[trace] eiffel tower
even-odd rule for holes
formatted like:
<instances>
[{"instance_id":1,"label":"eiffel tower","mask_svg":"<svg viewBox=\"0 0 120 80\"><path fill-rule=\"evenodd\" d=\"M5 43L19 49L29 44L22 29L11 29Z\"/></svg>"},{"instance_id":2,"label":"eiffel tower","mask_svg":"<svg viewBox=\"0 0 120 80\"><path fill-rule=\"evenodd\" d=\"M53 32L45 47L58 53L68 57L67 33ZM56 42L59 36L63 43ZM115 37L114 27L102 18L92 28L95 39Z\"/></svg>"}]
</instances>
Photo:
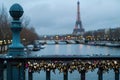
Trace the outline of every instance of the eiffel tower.
<instances>
[{"instance_id":1,"label":"eiffel tower","mask_svg":"<svg viewBox=\"0 0 120 80\"><path fill-rule=\"evenodd\" d=\"M76 18L75 28L73 29L73 33L71 34L76 35L83 35L85 31L83 27L82 26L82 22L80 18L80 5L79 7L80 3L78 0L77 5L77 20Z\"/></svg>"}]
</instances>

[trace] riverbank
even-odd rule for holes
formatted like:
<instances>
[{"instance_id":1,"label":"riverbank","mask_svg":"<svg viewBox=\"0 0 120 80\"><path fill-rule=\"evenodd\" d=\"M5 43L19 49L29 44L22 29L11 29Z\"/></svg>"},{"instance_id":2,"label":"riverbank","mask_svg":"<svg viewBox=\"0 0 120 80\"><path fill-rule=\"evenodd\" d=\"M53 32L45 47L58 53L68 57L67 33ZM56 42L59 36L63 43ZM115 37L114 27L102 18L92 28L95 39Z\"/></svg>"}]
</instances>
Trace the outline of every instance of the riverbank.
<instances>
[{"instance_id":1,"label":"riverbank","mask_svg":"<svg viewBox=\"0 0 120 80\"><path fill-rule=\"evenodd\" d=\"M8 45L0 45L0 54L6 53L8 50Z\"/></svg>"},{"instance_id":2,"label":"riverbank","mask_svg":"<svg viewBox=\"0 0 120 80\"><path fill-rule=\"evenodd\" d=\"M101 46L114 47L120 47L120 42L115 41L117 42L113 41L90 41L86 43L83 44L96 46Z\"/></svg>"}]
</instances>

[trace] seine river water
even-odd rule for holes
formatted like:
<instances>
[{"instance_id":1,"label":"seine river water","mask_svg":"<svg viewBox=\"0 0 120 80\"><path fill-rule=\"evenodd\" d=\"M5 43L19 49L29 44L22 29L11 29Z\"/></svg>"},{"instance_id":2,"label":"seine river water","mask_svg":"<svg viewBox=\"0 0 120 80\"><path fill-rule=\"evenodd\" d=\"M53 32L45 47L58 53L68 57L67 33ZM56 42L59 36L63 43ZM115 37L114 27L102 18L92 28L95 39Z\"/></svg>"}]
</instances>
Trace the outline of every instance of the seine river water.
<instances>
[{"instance_id":1,"label":"seine river water","mask_svg":"<svg viewBox=\"0 0 120 80\"><path fill-rule=\"evenodd\" d=\"M32 52L33 54L31 55L38 55L36 56L47 55L91 55L89 56L98 55L112 55L110 56L115 55L120 55L120 48L109 47L101 46L93 46L89 45L77 44L68 44L66 45L63 44L59 45L45 45L45 48L40 50L41 51Z\"/></svg>"},{"instance_id":2,"label":"seine river water","mask_svg":"<svg viewBox=\"0 0 120 80\"><path fill-rule=\"evenodd\" d=\"M46 46L45 48L40 50L41 51L32 52L31 56L32 55L36 56L49 55L69 55L67 56L72 55L78 55L85 56L83 55L95 56L104 55L115 56L117 56L115 55L120 56L120 48L109 47L101 46L94 46L79 44L70 44L66 45L62 44L63 45L44 45ZM86 80L98 80L97 69L92 72L90 71L86 73ZM46 72L42 71L39 73L34 73L33 76L34 74L33 80L43 80L47 79L45 77L45 73ZM80 80L80 74L76 71L75 71L71 74L70 72L68 75L68 80ZM61 72L60 75L58 70L56 70L56 74L52 73L51 74L51 80L63 80L63 75ZM104 76L103 80L114 80L114 74L113 70L110 70L109 73L104 73L103 78Z\"/></svg>"}]
</instances>

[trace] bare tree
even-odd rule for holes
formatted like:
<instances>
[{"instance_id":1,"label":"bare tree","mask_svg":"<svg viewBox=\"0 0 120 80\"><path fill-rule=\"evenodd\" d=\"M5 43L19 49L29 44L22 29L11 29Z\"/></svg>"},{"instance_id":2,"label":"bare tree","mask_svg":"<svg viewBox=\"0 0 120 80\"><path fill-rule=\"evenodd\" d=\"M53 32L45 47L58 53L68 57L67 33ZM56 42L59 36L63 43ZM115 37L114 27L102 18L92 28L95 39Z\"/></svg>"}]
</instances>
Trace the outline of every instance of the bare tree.
<instances>
[{"instance_id":1,"label":"bare tree","mask_svg":"<svg viewBox=\"0 0 120 80\"><path fill-rule=\"evenodd\" d=\"M0 10L0 40L6 40L7 42L7 40L12 38L12 33L10 27L10 18L8 18L8 16L6 8L5 8L3 4ZM29 27L30 25L29 26L30 22L30 18L29 17L25 17L25 16L21 18L22 25L20 25L24 28L23 29L21 33L21 38L23 39L24 38L27 44L32 42L36 39L38 39L38 36L35 31L34 27Z\"/></svg>"},{"instance_id":2,"label":"bare tree","mask_svg":"<svg viewBox=\"0 0 120 80\"><path fill-rule=\"evenodd\" d=\"M22 28L21 37L22 40L21 40L24 45L31 44L34 40L38 39L38 35L36 34L35 29L34 27L30 27L30 18L28 17L23 16L21 19L23 30Z\"/></svg>"},{"instance_id":3,"label":"bare tree","mask_svg":"<svg viewBox=\"0 0 120 80\"><path fill-rule=\"evenodd\" d=\"M6 8L5 8L3 4L1 9L0 16L0 35L1 33L0 39L5 39L10 37L8 36L12 36L11 35L10 26L9 28L10 24L10 23L8 19L8 16Z\"/></svg>"},{"instance_id":4,"label":"bare tree","mask_svg":"<svg viewBox=\"0 0 120 80\"><path fill-rule=\"evenodd\" d=\"M23 27L28 27L30 23L30 18L26 16L24 16L21 18L22 26Z\"/></svg>"},{"instance_id":5,"label":"bare tree","mask_svg":"<svg viewBox=\"0 0 120 80\"><path fill-rule=\"evenodd\" d=\"M21 33L21 37L22 41L24 44L24 45L31 44L35 41L34 40L40 39L39 38L36 32L32 30L34 30L33 26L31 30L31 28L28 28L24 27Z\"/></svg>"}]
</instances>

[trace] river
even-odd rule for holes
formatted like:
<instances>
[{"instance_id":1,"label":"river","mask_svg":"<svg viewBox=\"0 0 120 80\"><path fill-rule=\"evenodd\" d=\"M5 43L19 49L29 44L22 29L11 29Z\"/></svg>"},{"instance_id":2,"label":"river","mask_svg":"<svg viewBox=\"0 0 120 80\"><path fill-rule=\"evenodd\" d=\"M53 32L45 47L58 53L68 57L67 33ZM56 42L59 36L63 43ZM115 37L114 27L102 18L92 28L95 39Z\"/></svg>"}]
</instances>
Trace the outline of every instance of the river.
<instances>
[{"instance_id":1,"label":"river","mask_svg":"<svg viewBox=\"0 0 120 80\"><path fill-rule=\"evenodd\" d=\"M82 55L82 56L86 55L93 56L106 55L113 56L115 55L120 56L120 48L109 47L101 46L94 46L79 44L66 44L68 45L63 44L61 45L44 45L47 46L43 49L42 49L39 51L31 52L33 53L29 55L35 56L50 55L68 55L66 56L73 55ZM92 72L90 71L86 73L86 80L98 80L97 69ZM33 79L34 78L33 80L43 80L47 79L45 77L45 72L43 71L39 72L41 73L36 73L32 74L34 75ZM61 73L59 74L58 70L56 70L56 74L52 73L51 76L51 80L63 80L63 74ZM69 72L68 80L80 80L80 74L76 71L71 74ZM109 73L104 73L103 78L104 76L103 80L114 80L114 74L113 70L110 70Z\"/></svg>"},{"instance_id":2,"label":"river","mask_svg":"<svg viewBox=\"0 0 120 80\"><path fill-rule=\"evenodd\" d=\"M120 48L111 47L101 46L94 46L79 44L66 44L68 45L63 44L61 45L45 45L46 47L45 48L40 50L41 51L32 52L31 56L32 55L40 56L43 55L91 55L89 56L98 55L112 55L110 56L115 55L120 55Z\"/></svg>"}]
</instances>

